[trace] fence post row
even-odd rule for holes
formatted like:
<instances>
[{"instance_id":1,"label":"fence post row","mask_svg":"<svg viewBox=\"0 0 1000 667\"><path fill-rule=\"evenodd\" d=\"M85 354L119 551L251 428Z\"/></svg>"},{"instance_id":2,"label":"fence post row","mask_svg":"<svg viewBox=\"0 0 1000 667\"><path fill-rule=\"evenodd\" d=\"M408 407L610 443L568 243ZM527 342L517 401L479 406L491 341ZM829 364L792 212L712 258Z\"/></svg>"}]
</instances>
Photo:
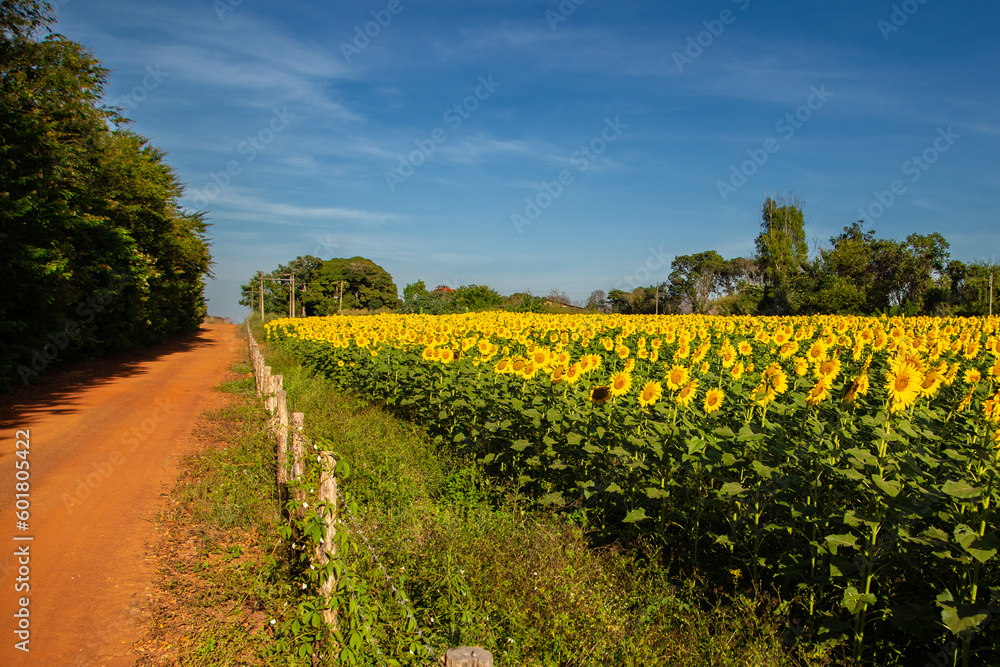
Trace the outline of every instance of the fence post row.
<instances>
[{"instance_id":1,"label":"fence post row","mask_svg":"<svg viewBox=\"0 0 1000 667\"><path fill-rule=\"evenodd\" d=\"M269 426L277 439L277 480L279 496L283 507L289 495L288 487L304 477L307 454L303 412L289 413L282 375L272 375L254 338L247 321L248 346L258 395L265 397L265 406L272 415ZM335 473L336 461L328 451L316 452L321 473L316 502L323 511L325 527L323 539L312 555L313 564L319 568L328 563L336 548L334 543L338 513L338 494ZM493 655L481 647L462 647L448 650L444 658L444 667L493 667ZM336 610L328 606L336 583L331 576L321 586L318 592L327 607L323 613L325 623L336 629L337 619ZM304 516L305 511L301 504L305 499L303 491L297 498L300 502L300 518ZM291 433L291 447L289 448L289 433Z\"/></svg>"}]
</instances>

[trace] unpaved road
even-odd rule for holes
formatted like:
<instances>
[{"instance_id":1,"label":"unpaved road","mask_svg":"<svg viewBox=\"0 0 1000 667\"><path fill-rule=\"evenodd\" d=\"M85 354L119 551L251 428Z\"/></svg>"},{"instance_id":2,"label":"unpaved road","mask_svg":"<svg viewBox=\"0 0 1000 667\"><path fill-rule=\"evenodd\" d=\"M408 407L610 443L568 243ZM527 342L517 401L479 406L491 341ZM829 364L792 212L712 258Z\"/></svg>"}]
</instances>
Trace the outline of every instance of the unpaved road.
<instances>
[{"instance_id":1,"label":"unpaved road","mask_svg":"<svg viewBox=\"0 0 1000 667\"><path fill-rule=\"evenodd\" d=\"M146 544L156 542L153 520L176 475L178 460L198 449L191 431L196 419L218 394L211 391L223 381L242 348L234 325L204 325L197 334L175 337L163 345L122 360L82 364L58 374L51 385L29 388L22 394L0 398L0 666L28 664L49 667L76 665L132 665L136 659L128 651L146 630L140 613L154 575L144 556ZM26 526L18 527L17 500L30 504ZM28 653L17 648L21 625L26 627ZM27 472L27 487L17 485Z\"/></svg>"}]
</instances>

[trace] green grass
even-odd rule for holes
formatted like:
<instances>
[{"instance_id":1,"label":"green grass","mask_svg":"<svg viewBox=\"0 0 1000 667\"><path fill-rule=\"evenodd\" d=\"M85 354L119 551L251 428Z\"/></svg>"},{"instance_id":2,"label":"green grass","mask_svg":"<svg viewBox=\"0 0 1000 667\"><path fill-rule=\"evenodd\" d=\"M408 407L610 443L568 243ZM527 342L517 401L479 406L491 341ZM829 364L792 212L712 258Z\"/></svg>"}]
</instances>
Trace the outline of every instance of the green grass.
<instances>
[{"instance_id":1,"label":"green grass","mask_svg":"<svg viewBox=\"0 0 1000 667\"><path fill-rule=\"evenodd\" d=\"M352 395L337 392L322 378L311 376L279 350L264 350L273 373L283 374L291 410L305 412L307 434L315 441L325 441L337 458L348 463L352 472L340 485L359 502L360 531L409 600L419 624L439 657L449 647L478 644L492 651L497 665L758 665L828 664L828 660L796 661L784 653L780 638L786 620L781 603L753 590L734 597L721 595L710 582L672 578L658 565L666 555L643 550L642 546L592 548L585 528L558 515L535 511L512 489L483 475L476 466L432 445L419 429ZM353 541L363 546L348 561L372 600L371 634L385 655L412 665L406 646L423 641L406 628L406 617L358 534Z\"/></svg>"}]
</instances>

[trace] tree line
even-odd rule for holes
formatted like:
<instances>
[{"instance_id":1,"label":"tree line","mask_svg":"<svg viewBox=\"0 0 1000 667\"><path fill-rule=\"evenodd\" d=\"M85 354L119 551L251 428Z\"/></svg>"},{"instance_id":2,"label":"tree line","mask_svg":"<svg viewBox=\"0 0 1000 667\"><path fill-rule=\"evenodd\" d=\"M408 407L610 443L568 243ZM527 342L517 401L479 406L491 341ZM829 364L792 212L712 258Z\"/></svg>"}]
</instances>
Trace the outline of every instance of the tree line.
<instances>
[{"instance_id":1,"label":"tree line","mask_svg":"<svg viewBox=\"0 0 1000 667\"><path fill-rule=\"evenodd\" d=\"M728 315L805 315L809 314L983 316L990 312L990 286L996 263L979 261L967 264L950 258L948 241L940 234L911 234L901 241L880 238L861 221L854 222L810 256L801 199L791 194L764 199L754 256L726 259L715 250L674 257L668 278L661 283L633 289L594 290L586 302L574 305L566 295L554 289L545 298L522 292L505 297L487 285L443 286L430 290L422 280L406 285L400 299L391 275L371 260L360 257L325 260L310 256L298 258L266 274L262 272L243 286L241 304L259 309L262 295L265 312L291 314L307 316L378 310L406 313L442 314L497 310L521 312L565 312L569 309L627 314L684 313Z\"/></svg>"},{"instance_id":2,"label":"tree line","mask_svg":"<svg viewBox=\"0 0 1000 667\"><path fill-rule=\"evenodd\" d=\"M805 234L802 201L793 195L766 198L761 211L761 230L755 241L755 256L726 259L714 250L674 257L666 282L627 291L594 292L589 303L591 307L621 313L649 313L660 312L749 315L806 315L810 314L984 316L990 312L992 277L998 265L991 261L964 262L950 259L949 244L941 233L911 234L901 241L880 238L860 220L849 225L811 256Z\"/></svg>"},{"instance_id":3,"label":"tree line","mask_svg":"<svg viewBox=\"0 0 1000 667\"><path fill-rule=\"evenodd\" d=\"M178 202L184 189L162 151L128 128L128 119L102 101L110 73L88 49L52 31L56 15L49 4L30 0L0 2L0 282L4 287L0 301L0 383L29 382L56 360L85 358L156 343L169 334L194 330L205 316L204 280L212 266L204 214L183 209Z\"/></svg>"}]
</instances>

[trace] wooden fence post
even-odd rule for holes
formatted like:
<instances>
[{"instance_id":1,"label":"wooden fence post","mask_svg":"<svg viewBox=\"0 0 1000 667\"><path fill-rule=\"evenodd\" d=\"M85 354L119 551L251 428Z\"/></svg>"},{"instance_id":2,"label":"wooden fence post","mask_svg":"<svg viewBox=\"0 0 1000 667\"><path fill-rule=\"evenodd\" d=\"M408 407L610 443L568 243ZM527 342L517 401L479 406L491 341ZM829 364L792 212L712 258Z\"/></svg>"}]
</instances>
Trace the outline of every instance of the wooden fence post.
<instances>
[{"instance_id":1,"label":"wooden fence post","mask_svg":"<svg viewBox=\"0 0 1000 667\"><path fill-rule=\"evenodd\" d=\"M461 647L448 650L445 656L445 667L493 667L493 657L491 653L480 647Z\"/></svg>"},{"instance_id":2,"label":"wooden fence post","mask_svg":"<svg viewBox=\"0 0 1000 667\"><path fill-rule=\"evenodd\" d=\"M318 506L326 508L324 515L326 527L321 545L317 545L314 555L314 561L319 568L327 564L331 555L336 554L336 547L334 543L338 510L338 500L337 485L335 476L336 462L332 455L325 451L319 453L321 476L317 496ZM328 607L336 582L336 577L331 576L320 586L319 593L325 604ZM324 620L335 631L337 627L336 609L327 608L323 610Z\"/></svg>"},{"instance_id":3,"label":"wooden fence post","mask_svg":"<svg viewBox=\"0 0 1000 667\"><path fill-rule=\"evenodd\" d=\"M278 466L277 473L279 488L288 482L287 475L288 429L290 422L286 399L286 393L283 389L276 392L275 396L276 406L277 423L275 431L277 443L277 458Z\"/></svg>"}]
</instances>

